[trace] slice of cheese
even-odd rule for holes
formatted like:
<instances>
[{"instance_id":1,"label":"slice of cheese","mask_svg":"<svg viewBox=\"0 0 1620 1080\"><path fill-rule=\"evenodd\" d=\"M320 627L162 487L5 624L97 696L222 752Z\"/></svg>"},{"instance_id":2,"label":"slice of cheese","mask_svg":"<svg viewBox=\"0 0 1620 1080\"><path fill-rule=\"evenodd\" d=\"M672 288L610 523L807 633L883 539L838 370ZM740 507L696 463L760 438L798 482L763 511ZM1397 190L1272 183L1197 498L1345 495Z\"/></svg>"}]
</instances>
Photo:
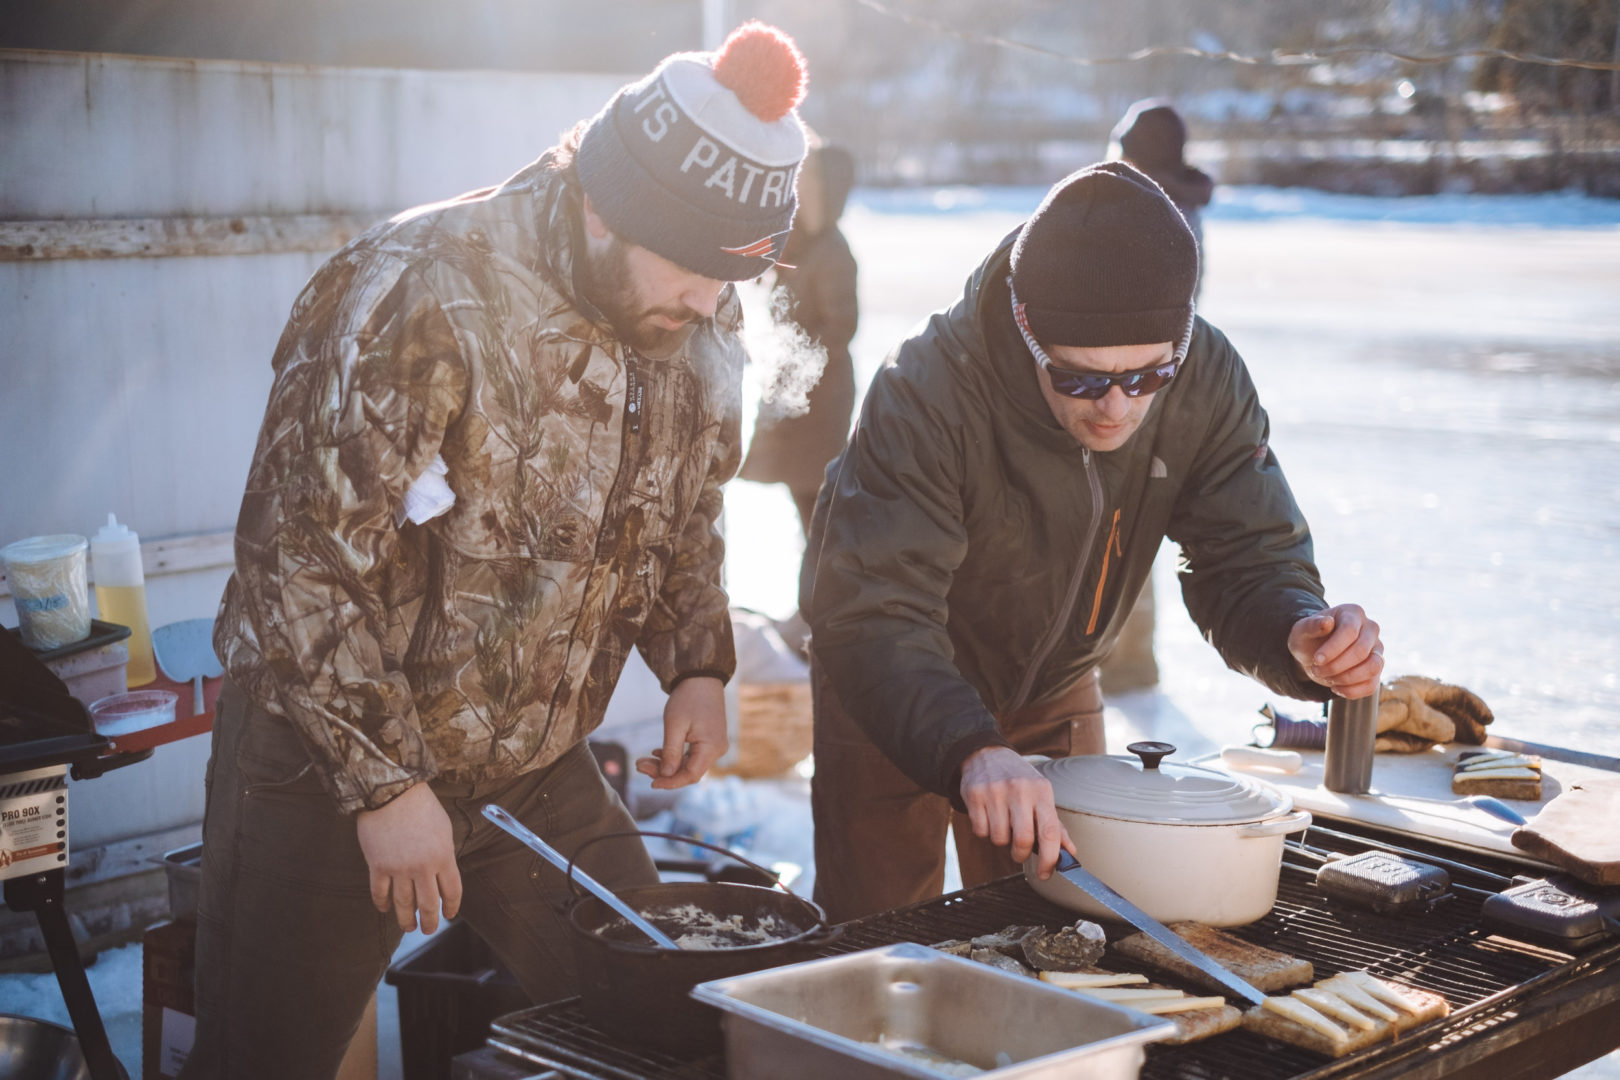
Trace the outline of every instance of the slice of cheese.
<instances>
[{"instance_id":1,"label":"slice of cheese","mask_svg":"<svg viewBox=\"0 0 1620 1080\"><path fill-rule=\"evenodd\" d=\"M1319 983L1317 988L1328 990L1356 1008L1384 1020L1392 1021L1397 1018L1398 1013L1363 989L1354 981L1348 979L1346 975L1339 975Z\"/></svg>"},{"instance_id":2,"label":"slice of cheese","mask_svg":"<svg viewBox=\"0 0 1620 1080\"><path fill-rule=\"evenodd\" d=\"M1460 757L1459 761L1467 762L1493 760L1509 757L1521 756L1516 751L1501 749L1467 751Z\"/></svg>"},{"instance_id":3,"label":"slice of cheese","mask_svg":"<svg viewBox=\"0 0 1620 1080\"><path fill-rule=\"evenodd\" d=\"M1295 998L1268 996L1263 1003L1263 1007L1322 1035L1336 1044L1348 1041L1349 1033L1306 1003Z\"/></svg>"},{"instance_id":4,"label":"slice of cheese","mask_svg":"<svg viewBox=\"0 0 1620 1080\"><path fill-rule=\"evenodd\" d=\"M1412 1015L1416 1015L1422 1010L1397 988L1379 979L1364 971L1345 972L1342 977L1350 980L1373 997Z\"/></svg>"},{"instance_id":5,"label":"slice of cheese","mask_svg":"<svg viewBox=\"0 0 1620 1080\"><path fill-rule=\"evenodd\" d=\"M1150 1001L1139 1004L1131 1004L1130 1007L1154 1015L1161 1015L1223 1007L1226 1003L1226 998L1219 996L1194 997L1184 995L1179 998Z\"/></svg>"},{"instance_id":6,"label":"slice of cheese","mask_svg":"<svg viewBox=\"0 0 1620 1080\"><path fill-rule=\"evenodd\" d=\"M1132 974L1041 971L1039 975L1040 979L1061 987L1071 989L1117 987L1144 984L1148 981L1145 975L1133 973Z\"/></svg>"},{"instance_id":7,"label":"slice of cheese","mask_svg":"<svg viewBox=\"0 0 1620 1080\"><path fill-rule=\"evenodd\" d=\"M1519 767L1540 770L1542 766L1541 757L1534 755L1510 755L1505 757L1489 758L1467 758L1458 762L1457 770L1467 772L1515 767Z\"/></svg>"},{"instance_id":8,"label":"slice of cheese","mask_svg":"<svg viewBox=\"0 0 1620 1080\"><path fill-rule=\"evenodd\" d=\"M1292 996L1299 998L1329 1017L1349 1024L1353 1027L1363 1031L1370 1031L1379 1026L1378 1022L1354 1007L1331 991L1312 987L1294 990Z\"/></svg>"},{"instance_id":9,"label":"slice of cheese","mask_svg":"<svg viewBox=\"0 0 1620 1080\"><path fill-rule=\"evenodd\" d=\"M1184 991L1170 988L1102 987L1079 987L1076 991L1098 999L1124 1004L1171 998L1182 998L1187 996Z\"/></svg>"},{"instance_id":10,"label":"slice of cheese","mask_svg":"<svg viewBox=\"0 0 1620 1080\"><path fill-rule=\"evenodd\" d=\"M1505 767L1501 768L1462 771L1455 773L1453 778L1454 782L1482 782L1500 780L1539 780L1541 776L1540 772L1534 769L1519 767Z\"/></svg>"}]
</instances>

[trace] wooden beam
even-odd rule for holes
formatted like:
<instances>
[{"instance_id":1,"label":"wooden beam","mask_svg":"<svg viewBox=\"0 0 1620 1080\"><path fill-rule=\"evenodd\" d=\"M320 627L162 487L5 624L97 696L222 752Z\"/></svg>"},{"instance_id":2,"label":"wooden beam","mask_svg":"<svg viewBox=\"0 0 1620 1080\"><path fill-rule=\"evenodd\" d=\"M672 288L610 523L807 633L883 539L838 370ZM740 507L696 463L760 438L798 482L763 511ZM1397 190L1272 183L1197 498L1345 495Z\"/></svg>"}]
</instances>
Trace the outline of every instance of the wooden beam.
<instances>
[{"instance_id":1,"label":"wooden beam","mask_svg":"<svg viewBox=\"0 0 1620 1080\"><path fill-rule=\"evenodd\" d=\"M144 577L149 578L228 566L234 564L234 533L231 529L141 542L141 551ZM9 597L11 593L4 566L0 563L0 598ZM93 584L93 572L86 570L89 581Z\"/></svg>"},{"instance_id":2,"label":"wooden beam","mask_svg":"<svg viewBox=\"0 0 1620 1080\"><path fill-rule=\"evenodd\" d=\"M243 255L336 251L365 229L388 215L384 212L289 215L82 219L0 221L0 261L82 260L108 258Z\"/></svg>"}]
</instances>

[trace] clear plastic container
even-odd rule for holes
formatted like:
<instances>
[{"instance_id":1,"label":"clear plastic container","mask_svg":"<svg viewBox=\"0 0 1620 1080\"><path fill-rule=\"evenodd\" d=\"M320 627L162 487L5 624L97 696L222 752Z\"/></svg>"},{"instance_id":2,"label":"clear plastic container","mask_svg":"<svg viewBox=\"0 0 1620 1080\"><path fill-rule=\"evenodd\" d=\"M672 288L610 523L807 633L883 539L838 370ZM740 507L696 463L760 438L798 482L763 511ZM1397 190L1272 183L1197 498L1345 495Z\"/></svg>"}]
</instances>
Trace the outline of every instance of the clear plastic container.
<instances>
[{"instance_id":1,"label":"clear plastic container","mask_svg":"<svg viewBox=\"0 0 1620 1080\"><path fill-rule=\"evenodd\" d=\"M87 591L86 538L72 533L27 538L0 549L0 561L4 562L11 592L18 612L21 637L26 645L37 650L53 649L83 640L91 633L91 614Z\"/></svg>"},{"instance_id":2,"label":"clear plastic container","mask_svg":"<svg viewBox=\"0 0 1620 1080\"><path fill-rule=\"evenodd\" d=\"M171 690L149 689L112 695L93 702L89 709L97 733L106 736L122 735L173 722L175 718L178 695Z\"/></svg>"},{"instance_id":3,"label":"clear plastic container","mask_svg":"<svg viewBox=\"0 0 1620 1080\"><path fill-rule=\"evenodd\" d=\"M129 627L127 686L136 687L151 683L156 677L144 584L144 576L138 535L109 513L107 523L90 541L97 604L101 620Z\"/></svg>"}]
</instances>

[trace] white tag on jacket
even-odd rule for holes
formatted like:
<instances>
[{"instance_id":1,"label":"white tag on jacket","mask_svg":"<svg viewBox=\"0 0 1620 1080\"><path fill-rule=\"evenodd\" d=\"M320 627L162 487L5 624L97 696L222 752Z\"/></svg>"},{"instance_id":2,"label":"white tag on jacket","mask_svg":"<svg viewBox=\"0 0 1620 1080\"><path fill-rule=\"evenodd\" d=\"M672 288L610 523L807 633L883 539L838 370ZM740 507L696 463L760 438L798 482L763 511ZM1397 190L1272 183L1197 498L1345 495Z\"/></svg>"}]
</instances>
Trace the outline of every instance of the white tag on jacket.
<instances>
[{"instance_id":1,"label":"white tag on jacket","mask_svg":"<svg viewBox=\"0 0 1620 1080\"><path fill-rule=\"evenodd\" d=\"M448 473L448 466L440 454L435 456L424 472L413 482L406 492L402 506L396 514L396 526L407 520L420 525L449 511L457 498L445 479Z\"/></svg>"}]
</instances>

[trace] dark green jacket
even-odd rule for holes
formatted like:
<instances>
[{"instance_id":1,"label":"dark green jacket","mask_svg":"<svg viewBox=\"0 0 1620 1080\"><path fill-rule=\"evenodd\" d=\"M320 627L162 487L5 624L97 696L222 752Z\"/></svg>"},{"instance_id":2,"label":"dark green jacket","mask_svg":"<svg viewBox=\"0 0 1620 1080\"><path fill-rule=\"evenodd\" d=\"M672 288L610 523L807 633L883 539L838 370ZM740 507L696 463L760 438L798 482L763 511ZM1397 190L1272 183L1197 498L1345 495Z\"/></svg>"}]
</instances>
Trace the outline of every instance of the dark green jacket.
<instances>
[{"instance_id":1,"label":"dark green jacket","mask_svg":"<svg viewBox=\"0 0 1620 1080\"><path fill-rule=\"evenodd\" d=\"M962 299L900 345L874 377L849 446L828 468L801 580L801 607L812 629L813 652L846 709L895 763L921 786L952 797L961 761L980 747L1004 743L992 716L1057 696L1108 654L1166 535L1182 548L1181 586L1190 614L1231 667L1288 696L1321 700L1328 691L1306 678L1285 647L1294 621L1325 606L1308 530L1268 442L1269 424L1241 358L1218 330L1198 320L1183 371L1154 401L1141 427L1121 449L1088 451L1059 426L1040 394L1038 369L1012 322L1007 281L1010 236L970 279Z\"/></svg>"}]
</instances>

